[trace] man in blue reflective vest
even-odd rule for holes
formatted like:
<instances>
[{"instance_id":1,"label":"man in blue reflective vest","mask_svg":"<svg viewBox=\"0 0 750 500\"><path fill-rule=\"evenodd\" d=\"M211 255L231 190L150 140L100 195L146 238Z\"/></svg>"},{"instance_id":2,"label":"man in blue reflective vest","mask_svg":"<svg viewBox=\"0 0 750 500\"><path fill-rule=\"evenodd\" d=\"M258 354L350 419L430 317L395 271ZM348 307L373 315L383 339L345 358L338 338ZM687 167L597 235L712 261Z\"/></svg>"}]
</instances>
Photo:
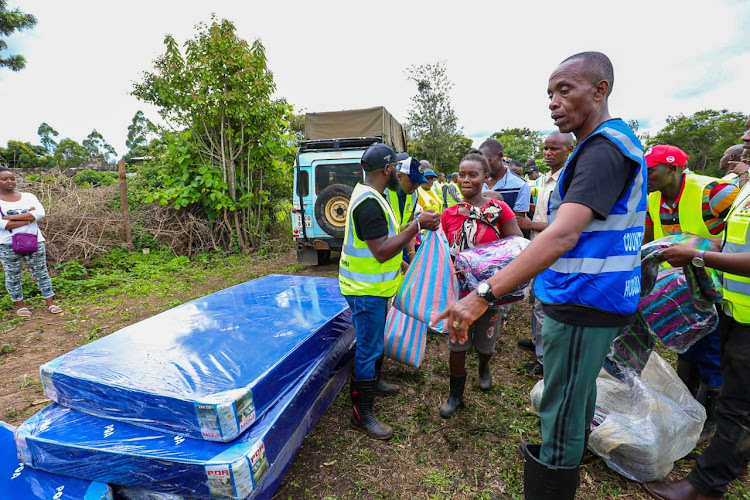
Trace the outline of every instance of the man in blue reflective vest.
<instances>
[{"instance_id":1,"label":"man in blue reflective vest","mask_svg":"<svg viewBox=\"0 0 750 500\"><path fill-rule=\"evenodd\" d=\"M573 132L579 143L564 166L550 200L548 225L512 263L478 286L476 291L454 304L434 321L447 318L451 337L459 343L466 338L467 327L487 309L489 303L536 275L534 294L542 302L546 317L542 331L545 353L545 387L540 407L542 445L521 444L524 461L524 492L526 500L574 498L579 480L579 464L585 448L585 440L594 412L596 397L596 377L619 329L628 323L636 310L640 292L640 246L647 207L645 159L639 140L622 120L610 118L608 100L614 80L611 62L604 53L585 52L568 57L553 72L548 82L551 116L561 133Z\"/></svg>"}]
</instances>

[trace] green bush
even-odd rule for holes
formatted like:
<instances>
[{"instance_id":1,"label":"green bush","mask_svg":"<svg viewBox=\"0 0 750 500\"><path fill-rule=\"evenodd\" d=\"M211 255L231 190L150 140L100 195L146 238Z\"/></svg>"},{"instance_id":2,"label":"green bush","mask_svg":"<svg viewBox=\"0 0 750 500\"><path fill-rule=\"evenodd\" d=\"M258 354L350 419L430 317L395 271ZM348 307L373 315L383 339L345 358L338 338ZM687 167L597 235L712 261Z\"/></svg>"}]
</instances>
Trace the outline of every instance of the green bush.
<instances>
[{"instance_id":1,"label":"green bush","mask_svg":"<svg viewBox=\"0 0 750 500\"><path fill-rule=\"evenodd\" d=\"M77 172L73 178L73 182L79 187L108 186L116 183L119 180L118 173L110 171L97 171L84 169Z\"/></svg>"}]
</instances>

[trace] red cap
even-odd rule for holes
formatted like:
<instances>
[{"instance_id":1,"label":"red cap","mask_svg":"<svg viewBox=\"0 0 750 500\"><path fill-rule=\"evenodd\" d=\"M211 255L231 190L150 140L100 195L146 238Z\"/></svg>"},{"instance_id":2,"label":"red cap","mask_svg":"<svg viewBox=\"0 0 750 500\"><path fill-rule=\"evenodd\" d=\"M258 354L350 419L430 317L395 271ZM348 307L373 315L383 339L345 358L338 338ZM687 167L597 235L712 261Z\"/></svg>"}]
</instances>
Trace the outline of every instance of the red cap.
<instances>
[{"instance_id":1,"label":"red cap","mask_svg":"<svg viewBox=\"0 0 750 500\"><path fill-rule=\"evenodd\" d=\"M689 156L683 152L680 148L670 145L658 145L652 147L646 152L645 156L647 168L662 164L669 165L675 165L679 167L685 167Z\"/></svg>"}]
</instances>

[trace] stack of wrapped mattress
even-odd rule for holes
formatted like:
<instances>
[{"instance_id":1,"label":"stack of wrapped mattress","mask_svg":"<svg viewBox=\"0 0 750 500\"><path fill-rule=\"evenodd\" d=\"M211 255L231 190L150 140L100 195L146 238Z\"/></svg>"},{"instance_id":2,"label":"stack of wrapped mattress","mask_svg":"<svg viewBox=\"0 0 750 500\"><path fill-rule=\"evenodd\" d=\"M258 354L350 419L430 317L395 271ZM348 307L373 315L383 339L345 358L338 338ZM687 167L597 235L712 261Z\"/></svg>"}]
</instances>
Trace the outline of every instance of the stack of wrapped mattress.
<instances>
[{"instance_id":1,"label":"stack of wrapped mattress","mask_svg":"<svg viewBox=\"0 0 750 500\"><path fill-rule=\"evenodd\" d=\"M334 279L287 276L267 276L205 297L180 306L126 328L47 363L40 369L45 392L55 402L17 428L15 439L20 459L35 469L112 484L120 498L267 498L272 495L303 441L344 385L353 356L354 334L349 310Z\"/></svg>"}]
</instances>

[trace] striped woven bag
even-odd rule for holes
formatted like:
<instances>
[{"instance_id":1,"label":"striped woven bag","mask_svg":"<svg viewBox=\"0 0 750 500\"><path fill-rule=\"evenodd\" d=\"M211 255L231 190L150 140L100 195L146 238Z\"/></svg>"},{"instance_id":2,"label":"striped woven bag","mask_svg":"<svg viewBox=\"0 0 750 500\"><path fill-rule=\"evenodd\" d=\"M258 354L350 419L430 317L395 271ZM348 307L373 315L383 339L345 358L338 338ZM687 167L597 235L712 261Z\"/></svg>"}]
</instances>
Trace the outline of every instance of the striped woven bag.
<instances>
[{"instance_id":1,"label":"striped woven bag","mask_svg":"<svg viewBox=\"0 0 750 500\"><path fill-rule=\"evenodd\" d=\"M448 308L458 297L458 286L450 256L447 239L441 229L437 231L427 231L422 243L405 276L401 286L395 297L387 318L384 337L384 351L387 356L418 368L421 363L426 345L427 324L442 311ZM447 332L447 324L443 320L435 326L436 331Z\"/></svg>"}]
</instances>

